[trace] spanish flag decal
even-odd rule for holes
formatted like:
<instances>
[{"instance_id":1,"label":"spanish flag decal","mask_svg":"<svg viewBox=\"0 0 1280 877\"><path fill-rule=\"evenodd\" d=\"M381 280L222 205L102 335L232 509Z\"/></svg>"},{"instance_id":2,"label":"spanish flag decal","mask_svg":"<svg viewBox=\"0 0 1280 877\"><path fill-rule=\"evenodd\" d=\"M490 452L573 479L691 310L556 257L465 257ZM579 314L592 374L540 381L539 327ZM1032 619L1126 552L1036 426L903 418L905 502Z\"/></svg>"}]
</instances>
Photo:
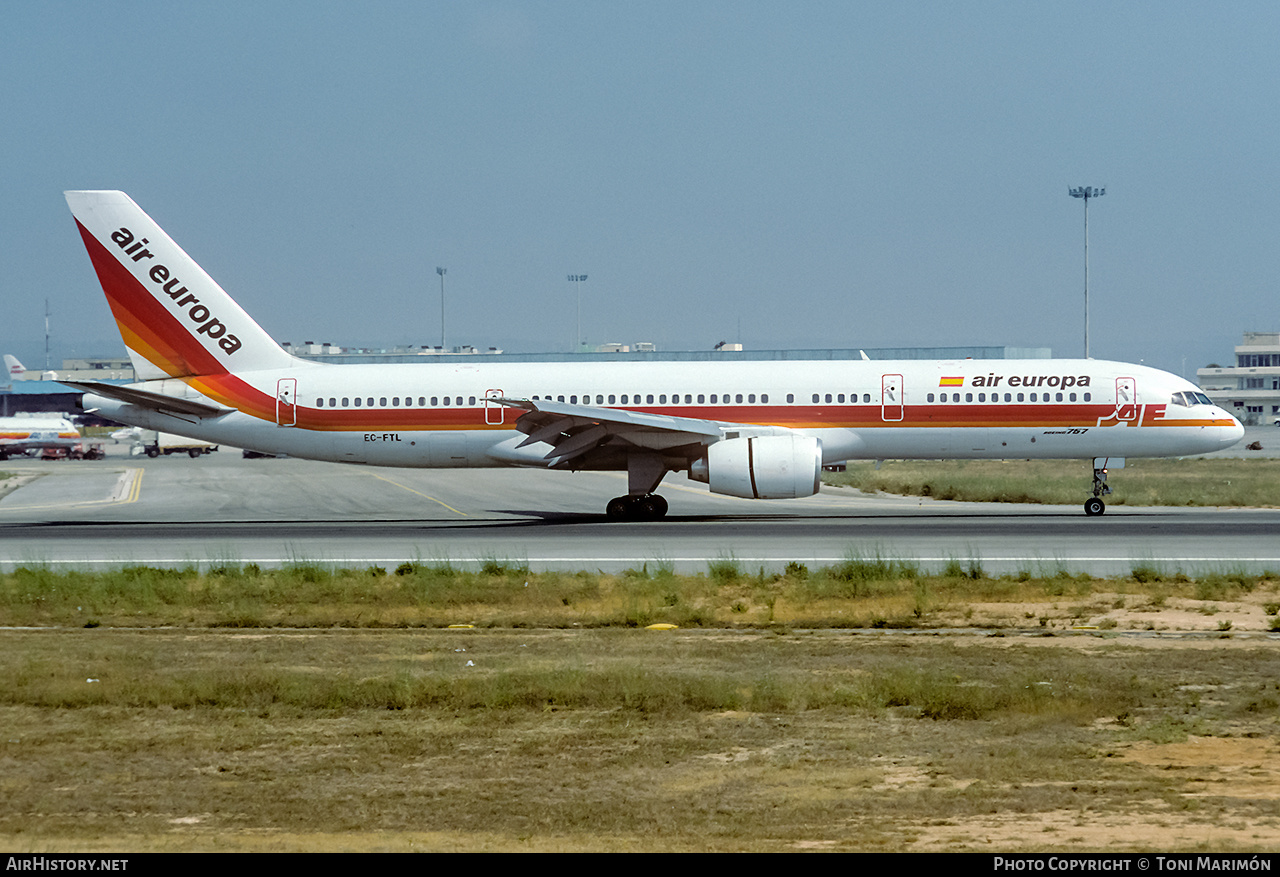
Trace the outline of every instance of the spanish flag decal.
<instances>
[{"instance_id":1,"label":"spanish flag decal","mask_svg":"<svg viewBox=\"0 0 1280 877\"><path fill-rule=\"evenodd\" d=\"M939 387L944 387L963 386L964 382L963 376L955 377L944 376L940 378Z\"/></svg>"}]
</instances>

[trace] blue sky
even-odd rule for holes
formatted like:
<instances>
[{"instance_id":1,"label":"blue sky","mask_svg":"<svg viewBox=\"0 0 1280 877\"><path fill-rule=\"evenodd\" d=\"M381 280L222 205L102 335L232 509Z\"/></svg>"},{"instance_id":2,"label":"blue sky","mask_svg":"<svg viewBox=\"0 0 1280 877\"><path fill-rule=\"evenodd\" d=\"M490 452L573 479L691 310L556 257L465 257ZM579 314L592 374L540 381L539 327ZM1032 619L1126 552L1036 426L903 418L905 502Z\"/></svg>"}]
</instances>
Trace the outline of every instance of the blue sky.
<instances>
[{"instance_id":1,"label":"blue sky","mask_svg":"<svg viewBox=\"0 0 1280 877\"><path fill-rule=\"evenodd\" d=\"M124 351L60 192L76 188L124 189L277 338L353 344L439 343L439 266L446 266L448 341L520 351L568 350L574 336L574 298L565 275L584 272L582 330L588 341L654 341L663 349L701 349L739 337L749 349L999 344L1052 347L1056 356L1079 356L1083 341L1083 208L1067 188L1106 185L1107 196L1090 204L1091 354L1185 371L1229 358L1242 330L1277 331L1280 141L1280 5L1266 3L500 2L43 3L9 7L0 40L0 144L5 155L0 348L42 366L45 297L52 311L53 359Z\"/></svg>"}]
</instances>

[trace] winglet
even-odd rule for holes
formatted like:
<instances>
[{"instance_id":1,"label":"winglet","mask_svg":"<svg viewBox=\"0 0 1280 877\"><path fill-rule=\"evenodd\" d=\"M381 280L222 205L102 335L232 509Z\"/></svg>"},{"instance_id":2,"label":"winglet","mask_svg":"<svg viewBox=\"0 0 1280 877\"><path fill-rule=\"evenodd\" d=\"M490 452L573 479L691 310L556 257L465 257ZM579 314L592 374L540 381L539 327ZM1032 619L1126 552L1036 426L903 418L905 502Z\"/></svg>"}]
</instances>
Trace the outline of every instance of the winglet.
<instances>
[{"instance_id":1,"label":"winglet","mask_svg":"<svg viewBox=\"0 0 1280 877\"><path fill-rule=\"evenodd\" d=\"M221 374L291 366L295 359L283 349L127 195L118 191L69 191L64 193L140 379Z\"/></svg>"}]
</instances>

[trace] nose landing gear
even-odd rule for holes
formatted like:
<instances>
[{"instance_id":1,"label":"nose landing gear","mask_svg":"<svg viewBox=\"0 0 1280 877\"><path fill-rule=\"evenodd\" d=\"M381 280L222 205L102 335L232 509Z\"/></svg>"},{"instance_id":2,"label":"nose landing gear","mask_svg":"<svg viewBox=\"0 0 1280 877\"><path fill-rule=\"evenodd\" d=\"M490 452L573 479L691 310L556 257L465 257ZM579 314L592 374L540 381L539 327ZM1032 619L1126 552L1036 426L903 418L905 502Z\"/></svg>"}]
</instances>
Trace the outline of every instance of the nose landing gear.
<instances>
[{"instance_id":1,"label":"nose landing gear","mask_svg":"<svg viewBox=\"0 0 1280 877\"><path fill-rule=\"evenodd\" d=\"M1105 510L1105 505L1101 497L1111 494L1112 490L1107 483L1108 471L1108 463L1122 469L1124 465L1123 457L1113 461L1106 458L1095 458L1093 462L1093 496L1084 503L1084 511L1087 516L1101 516Z\"/></svg>"}]
</instances>

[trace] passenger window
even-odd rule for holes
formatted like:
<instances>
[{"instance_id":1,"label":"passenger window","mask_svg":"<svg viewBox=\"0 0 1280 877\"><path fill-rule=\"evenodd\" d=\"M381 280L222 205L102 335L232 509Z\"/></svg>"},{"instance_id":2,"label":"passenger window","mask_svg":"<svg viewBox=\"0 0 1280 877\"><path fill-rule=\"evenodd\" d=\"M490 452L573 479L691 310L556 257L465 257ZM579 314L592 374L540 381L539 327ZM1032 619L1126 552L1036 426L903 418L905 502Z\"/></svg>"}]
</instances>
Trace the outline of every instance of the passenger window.
<instances>
[{"instance_id":1,"label":"passenger window","mask_svg":"<svg viewBox=\"0 0 1280 877\"><path fill-rule=\"evenodd\" d=\"M472 406L476 405L477 399L472 395L469 399L468 404ZM461 398L459 398L459 404L461 404Z\"/></svg>"},{"instance_id":2,"label":"passenger window","mask_svg":"<svg viewBox=\"0 0 1280 877\"><path fill-rule=\"evenodd\" d=\"M763 404L767 404L769 400L768 399L768 395L766 394L762 394L761 397L761 403Z\"/></svg>"},{"instance_id":3,"label":"passenger window","mask_svg":"<svg viewBox=\"0 0 1280 877\"><path fill-rule=\"evenodd\" d=\"M1059 393L1056 393L1056 401L1060 402L1063 401L1063 395L1061 392L1057 392Z\"/></svg>"},{"instance_id":4,"label":"passenger window","mask_svg":"<svg viewBox=\"0 0 1280 877\"><path fill-rule=\"evenodd\" d=\"M713 404L717 404L718 397L715 393L710 396L710 403Z\"/></svg>"},{"instance_id":5,"label":"passenger window","mask_svg":"<svg viewBox=\"0 0 1280 877\"><path fill-rule=\"evenodd\" d=\"M354 403L355 407L361 407L361 398L359 397L355 397L354 399Z\"/></svg>"},{"instance_id":6,"label":"passenger window","mask_svg":"<svg viewBox=\"0 0 1280 877\"><path fill-rule=\"evenodd\" d=\"M570 398L570 404L577 404L578 398L576 395L571 395Z\"/></svg>"},{"instance_id":7,"label":"passenger window","mask_svg":"<svg viewBox=\"0 0 1280 877\"><path fill-rule=\"evenodd\" d=\"M347 407L349 406L349 402L348 397L343 397L342 400L342 405L343 407Z\"/></svg>"},{"instance_id":8,"label":"passenger window","mask_svg":"<svg viewBox=\"0 0 1280 877\"><path fill-rule=\"evenodd\" d=\"M1077 394L1073 392L1069 394L1069 401L1073 402L1077 401Z\"/></svg>"},{"instance_id":9,"label":"passenger window","mask_svg":"<svg viewBox=\"0 0 1280 877\"><path fill-rule=\"evenodd\" d=\"M788 393L786 399L787 403L794 403L794 394Z\"/></svg>"},{"instance_id":10,"label":"passenger window","mask_svg":"<svg viewBox=\"0 0 1280 877\"><path fill-rule=\"evenodd\" d=\"M1024 394L1020 392L1020 393L1017 394L1017 401L1019 402L1023 402L1024 400Z\"/></svg>"},{"instance_id":11,"label":"passenger window","mask_svg":"<svg viewBox=\"0 0 1280 877\"><path fill-rule=\"evenodd\" d=\"M825 394L825 402L827 403L831 403L832 401L832 395L828 393L829 394Z\"/></svg>"},{"instance_id":12,"label":"passenger window","mask_svg":"<svg viewBox=\"0 0 1280 877\"><path fill-rule=\"evenodd\" d=\"M596 394L596 405L600 405L604 403L604 398L602 394Z\"/></svg>"},{"instance_id":13,"label":"passenger window","mask_svg":"<svg viewBox=\"0 0 1280 877\"><path fill-rule=\"evenodd\" d=\"M616 398L614 394L609 394L608 399L608 404L612 405L616 404L615 399Z\"/></svg>"},{"instance_id":14,"label":"passenger window","mask_svg":"<svg viewBox=\"0 0 1280 877\"><path fill-rule=\"evenodd\" d=\"M447 397L443 397L443 405L445 406L449 406L450 404L450 397L445 396Z\"/></svg>"},{"instance_id":15,"label":"passenger window","mask_svg":"<svg viewBox=\"0 0 1280 877\"><path fill-rule=\"evenodd\" d=\"M705 404L705 398L704 394L698 394L697 399L698 404Z\"/></svg>"},{"instance_id":16,"label":"passenger window","mask_svg":"<svg viewBox=\"0 0 1280 877\"><path fill-rule=\"evenodd\" d=\"M330 397L329 402L329 407L335 407L336 401L335 397Z\"/></svg>"},{"instance_id":17,"label":"passenger window","mask_svg":"<svg viewBox=\"0 0 1280 877\"><path fill-rule=\"evenodd\" d=\"M845 394L841 393L837 395L837 401L840 403L844 403L845 399Z\"/></svg>"},{"instance_id":18,"label":"passenger window","mask_svg":"<svg viewBox=\"0 0 1280 877\"><path fill-rule=\"evenodd\" d=\"M658 398L659 398L659 404L666 404L667 398L665 394L660 394Z\"/></svg>"},{"instance_id":19,"label":"passenger window","mask_svg":"<svg viewBox=\"0 0 1280 877\"><path fill-rule=\"evenodd\" d=\"M387 407L387 397L381 397L379 401L379 407Z\"/></svg>"},{"instance_id":20,"label":"passenger window","mask_svg":"<svg viewBox=\"0 0 1280 877\"><path fill-rule=\"evenodd\" d=\"M654 400L653 394L647 394L646 399L646 404L653 404Z\"/></svg>"},{"instance_id":21,"label":"passenger window","mask_svg":"<svg viewBox=\"0 0 1280 877\"><path fill-rule=\"evenodd\" d=\"M736 394L735 398L735 402L739 404L741 404L743 400L743 398L742 394Z\"/></svg>"},{"instance_id":22,"label":"passenger window","mask_svg":"<svg viewBox=\"0 0 1280 877\"><path fill-rule=\"evenodd\" d=\"M686 404L692 404L692 394L685 394L684 400Z\"/></svg>"},{"instance_id":23,"label":"passenger window","mask_svg":"<svg viewBox=\"0 0 1280 877\"><path fill-rule=\"evenodd\" d=\"M321 398L317 398L316 403L316 407L323 407L325 401Z\"/></svg>"},{"instance_id":24,"label":"passenger window","mask_svg":"<svg viewBox=\"0 0 1280 877\"><path fill-rule=\"evenodd\" d=\"M870 394L864 394L863 397L863 402L866 403L870 403L871 399Z\"/></svg>"},{"instance_id":25,"label":"passenger window","mask_svg":"<svg viewBox=\"0 0 1280 877\"><path fill-rule=\"evenodd\" d=\"M965 401L968 402L972 402L973 400L973 394L971 393L966 393L965 397Z\"/></svg>"},{"instance_id":26,"label":"passenger window","mask_svg":"<svg viewBox=\"0 0 1280 877\"><path fill-rule=\"evenodd\" d=\"M439 403L438 397L431 397L430 403L432 407L438 407Z\"/></svg>"},{"instance_id":27,"label":"passenger window","mask_svg":"<svg viewBox=\"0 0 1280 877\"><path fill-rule=\"evenodd\" d=\"M931 393L930 393L928 394L927 395L927 402L931 403L935 401L935 394Z\"/></svg>"},{"instance_id":28,"label":"passenger window","mask_svg":"<svg viewBox=\"0 0 1280 877\"><path fill-rule=\"evenodd\" d=\"M1091 393L1087 392L1083 394L1083 401L1087 402L1091 401Z\"/></svg>"},{"instance_id":29,"label":"passenger window","mask_svg":"<svg viewBox=\"0 0 1280 877\"><path fill-rule=\"evenodd\" d=\"M748 397L748 403L753 404L755 403L755 394L749 394Z\"/></svg>"}]
</instances>

